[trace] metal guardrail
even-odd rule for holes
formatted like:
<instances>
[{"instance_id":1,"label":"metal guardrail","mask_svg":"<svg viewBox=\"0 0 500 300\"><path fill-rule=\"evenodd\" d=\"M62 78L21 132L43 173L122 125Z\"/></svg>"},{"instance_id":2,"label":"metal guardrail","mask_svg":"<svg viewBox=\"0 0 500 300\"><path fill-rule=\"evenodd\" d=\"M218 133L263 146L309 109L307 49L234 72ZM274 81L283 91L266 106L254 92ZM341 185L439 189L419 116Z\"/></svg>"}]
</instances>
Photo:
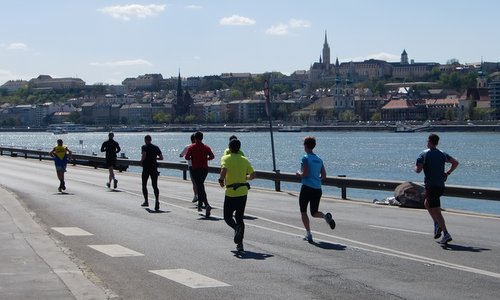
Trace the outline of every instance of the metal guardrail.
<instances>
[{"instance_id":1,"label":"metal guardrail","mask_svg":"<svg viewBox=\"0 0 500 300\"><path fill-rule=\"evenodd\" d=\"M394 191L394 188L405 181L384 180L378 179L348 178L342 175L334 177L328 177L322 181L323 185L337 187L341 189L341 199L347 199L347 189L360 189L373 190ZM444 194L446 196L471 199L480 199L485 200L500 201L500 189L492 188L452 185L447 185ZM256 170L256 174L258 179L270 180L274 182L276 191L281 191L281 182L289 182L300 183L300 179L293 173L286 173ZM30 158L42 160L52 160L47 151L24 149L5 147L0 147L0 155L21 156L25 158ZM73 154L73 159L70 163L90 166L97 168L104 165L105 158L91 155ZM188 167L186 163L159 161L159 168L179 170L182 171L183 180L187 180ZM117 161L117 170L122 171L126 170L130 166L141 166L141 162L137 160L132 160L119 158ZM209 166L209 173L217 173L221 172L219 167Z\"/></svg>"}]
</instances>

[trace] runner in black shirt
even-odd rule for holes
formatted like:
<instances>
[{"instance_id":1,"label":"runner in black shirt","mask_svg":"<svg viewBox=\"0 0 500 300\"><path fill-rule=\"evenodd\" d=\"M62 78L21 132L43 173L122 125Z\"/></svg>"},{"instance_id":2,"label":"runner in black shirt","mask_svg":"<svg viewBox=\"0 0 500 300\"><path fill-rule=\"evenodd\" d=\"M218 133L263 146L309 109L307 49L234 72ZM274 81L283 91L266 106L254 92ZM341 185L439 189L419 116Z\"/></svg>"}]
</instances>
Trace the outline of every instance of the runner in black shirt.
<instances>
[{"instance_id":1,"label":"runner in black shirt","mask_svg":"<svg viewBox=\"0 0 500 300\"><path fill-rule=\"evenodd\" d=\"M144 198L144 202L141 206L145 207L149 206L148 197L147 182L150 176L154 192L155 198L155 211L159 211L159 191L157 183L159 174L158 169L158 165L157 160L163 160L163 156L161 150L155 145L151 143L152 139L150 135L146 135L144 139L145 143L142 147L141 151L142 153L141 158L141 162L143 167L142 176L142 190Z\"/></svg>"},{"instance_id":2,"label":"runner in black shirt","mask_svg":"<svg viewBox=\"0 0 500 300\"><path fill-rule=\"evenodd\" d=\"M106 161L105 165L109 171L109 179L106 185L109 189L111 187L111 183L113 180L113 186L116 190L118 180L116 180L114 172L114 168L116 167L117 154L121 151L119 144L113 139L115 134L111 131L108 135L109 139L102 144L101 148L101 152L105 152Z\"/></svg>"}]
</instances>

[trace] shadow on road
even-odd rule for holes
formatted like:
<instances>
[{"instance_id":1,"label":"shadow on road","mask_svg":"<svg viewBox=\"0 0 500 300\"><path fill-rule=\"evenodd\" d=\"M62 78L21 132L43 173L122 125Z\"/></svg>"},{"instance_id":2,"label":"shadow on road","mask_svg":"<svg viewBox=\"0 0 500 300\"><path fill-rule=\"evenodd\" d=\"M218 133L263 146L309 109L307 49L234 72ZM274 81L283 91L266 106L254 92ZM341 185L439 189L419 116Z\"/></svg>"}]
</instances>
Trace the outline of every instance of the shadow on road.
<instances>
[{"instance_id":1,"label":"shadow on road","mask_svg":"<svg viewBox=\"0 0 500 300\"><path fill-rule=\"evenodd\" d=\"M314 242L310 242L310 244L323 249L330 250L345 250L346 248L346 246L345 245L329 243L327 242L318 242L312 241Z\"/></svg>"},{"instance_id":2,"label":"shadow on road","mask_svg":"<svg viewBox=\"0 0 500 300\"><path fill-rule=\"evenodd\" d=\"M454 244L448 244L444 245L441 245L441 246L444 250L457 251L476 252L491 251L491 249L474 247L470 246L465 246Z\"/></svg>"},{"instance_id":3,"label":"shadow on road","mask_svg":"<svg viewBox=\"0 0 500 300\"><path fill-rule=\"evenodd\" d=\"M213 221L219 221L223 219L211 216L207 218L204 214L199 214L200 218L196 219L198 220Z\"/></svg>"},{"instance_id":4,"label":"shadow on road","mask_svg":"<svg viewBox=\"0 0 500 300\"><path fill-rule=\"evenodd\" d=\"M156 211L149 208L145 208L145 209L148 213L157 214L165 213L169 213L171 211L166 211L159 209L161 210Z\"/></svg>"},{"instance_id":5,"label":"shadow on road","mask_svg":"<svg viewBox=\"0 0 500 300\"><path fill-rule=\"evenodd\" d=\"M250 251L246 251L238 252L240 251L232 250L234 251L230 251L234 254L235 257L242 259L249 259L260 260L264 260L268 258L273 257L273 255L269 254L254 252Z\"/></svg>"},{"instance_id":6,"label":"shadow on road","mask_svg":"<svg viewBox=\"0 0 500 300\"><path fill-rule=\"evenodd\" d=\"M63 192L57 192L59 193L54 193L54 195L63 195L61 196L68 195L75 195L73 193Z\"/></svg>"}]
</instances>

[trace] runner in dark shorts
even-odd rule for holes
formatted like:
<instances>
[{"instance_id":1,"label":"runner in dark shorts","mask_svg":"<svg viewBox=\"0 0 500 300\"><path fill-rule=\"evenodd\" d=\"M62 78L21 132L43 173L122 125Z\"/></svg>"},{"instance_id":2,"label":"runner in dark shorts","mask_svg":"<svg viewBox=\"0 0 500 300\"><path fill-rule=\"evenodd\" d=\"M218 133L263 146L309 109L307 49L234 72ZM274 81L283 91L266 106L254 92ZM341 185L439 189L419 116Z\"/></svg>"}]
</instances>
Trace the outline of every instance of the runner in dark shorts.
<instances>
[{"instance_id":1,"label":"runner in dark shorts","mask_svg":"<svg viewBox=\"0 0 500 300\"><path fill-rule=\"evenodd\" d=\"M307 213L307 206L310 205L310 212L312 217L317 218L323 218L333 231L336 225L331 213L324 213L318 210L320 201L322 195L321 182L322 179L326 178L326 171L323 162L313 151L313 150L316 145L316 141L314 137L309 136L304 139L304 149L306 153L301 160L301 169L295 173L301 178L302 185L299 197L299 203L302 221L306 230L306 234L304 239L313 244L313 240L310 228L310 222Z\"/></svg>"},{"instance_id":2,"label":"runner in dark shorts","mask_svg":"<svg viewBox=\"0 0 500 300\"><path fill-rule=\"evenodd\" d=\"M141 163L143 168L142 175L142 190L144 201L141 206L145 207L149 206L147 184L148 179L151 178L151 181L154 192L155 200L155 212L160 210L159 198L158 179L159 174L158 169L158 165L157 160L163 160L163 156L161 151L158 146L151 143L152 139L150 135L146 135L144 139L145 143L141 149Z\"/></svg>"},{"instance_id":3,"label":"runner in dark shorts","mask_svg":"<svg viewBox=\"0 0 500 300\"><path fill-rule=\"evenodd\" d=\"M439 142L439 136L435 134L430 134L428 138L427 145L428 149L421 152L416 162L415 170L418 174L423 170L425 175L424 180L426 191L426 197L424 204L434 222L434 238L436 239L440 237L442 232L444 233L443 237L439 243L444 245L453 240L447 229L444 218L441 211L440 197L444 194L445 182L450 174L458 167L458 161L446 153L436 148ZM450 169L445 172L445 164L450 162L451 166Z\"/></svg>"},{"instance_id":4,"label":"runner in dark shorts","mask_svg":"<svg viewBox=\"0 0 500 300\"><path fill-rule=\"evenodd\" d=\"M109 189L111 186L111 182L113 182L113 188L117 188L118 181L115 177L114 170L116 167L117 155L121 150L119 144L114 139L114 133L110 132L108 135L109 139L102 144L101 148L101 152L105 152L106 161L105 166L109 171L109 177L108 181L106 185Z\"/></svg>"}]
</instances>

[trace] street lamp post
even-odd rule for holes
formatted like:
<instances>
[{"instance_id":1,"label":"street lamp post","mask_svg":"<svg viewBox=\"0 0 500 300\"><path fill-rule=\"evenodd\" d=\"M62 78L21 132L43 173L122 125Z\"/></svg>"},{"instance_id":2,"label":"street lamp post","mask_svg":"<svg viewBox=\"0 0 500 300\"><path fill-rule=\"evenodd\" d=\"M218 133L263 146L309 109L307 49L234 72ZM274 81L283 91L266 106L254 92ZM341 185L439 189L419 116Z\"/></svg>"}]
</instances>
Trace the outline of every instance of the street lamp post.
<instances>
[{"instance_id":1,"label":"street lamp post","mask_svg":"<svg viewBox=\"0 0 500 300\"><path fill-rule=\"evenodd\" d=\"M271 140L272 155L273 167L273 171L277 173L280 171L276 169L275 151L274 146L273 130L272 123L271 105L270 100L270 96L269 85L268 80L264 80L264 93L266 100L266 106L265 104L266 111L269 121L270 134ZM275 180L275 189L276 191L280 191L280 182L277 180Z\"/></svg>"}]
</instances>

